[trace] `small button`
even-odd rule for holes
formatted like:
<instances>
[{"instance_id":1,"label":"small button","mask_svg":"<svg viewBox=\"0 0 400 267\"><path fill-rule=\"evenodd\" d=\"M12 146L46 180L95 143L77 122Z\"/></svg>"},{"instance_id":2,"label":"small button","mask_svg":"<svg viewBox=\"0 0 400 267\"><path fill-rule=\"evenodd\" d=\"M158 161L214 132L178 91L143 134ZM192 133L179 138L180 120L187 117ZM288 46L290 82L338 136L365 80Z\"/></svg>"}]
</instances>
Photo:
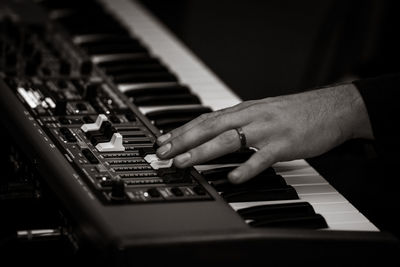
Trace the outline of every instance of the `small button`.
<instances>
[{"instance_id":1,"label":"small button","mask_svg":"<svg viewBox=\"0 0 400 267\"><path fill-rule=\"evenodd\" d=\"M198 186L193 187L193 191L198 195L205 195L206 193L206 192L203 187L202 188L199 184Z\"/></svg>"},{"instance_id":2,"label":"small button","mask_svg":"<svg viewBox=\"0 0 400 267\"><path fill-rule=\"evenodd\" d=\"M99 163L98 159L97 159L89 149L84 149L83 148L82 153L87 159L90 163L95 164Z\"/></svg>"},{"instance_id":3,"label":"small button","mask_svg":"<svg viewBox=\"0 0 400 267\"><path fill-rule=\"evenodd\" d=\"M174 195L179 197L184 195L182 191L178 188L177 187L173 187L172 189L171 187L171 191Z\"/></svg>"},{"instance_id":4,"label":"small button","mask_svg":"<svg viewBox=\"0 0 400 267\"><path fill-rule=\"evenodd\" d=\"M147 192L152 198L156 198L160 197L160 192L155 188L151 188L147 190Z\"/></svg>"}]
</instances>

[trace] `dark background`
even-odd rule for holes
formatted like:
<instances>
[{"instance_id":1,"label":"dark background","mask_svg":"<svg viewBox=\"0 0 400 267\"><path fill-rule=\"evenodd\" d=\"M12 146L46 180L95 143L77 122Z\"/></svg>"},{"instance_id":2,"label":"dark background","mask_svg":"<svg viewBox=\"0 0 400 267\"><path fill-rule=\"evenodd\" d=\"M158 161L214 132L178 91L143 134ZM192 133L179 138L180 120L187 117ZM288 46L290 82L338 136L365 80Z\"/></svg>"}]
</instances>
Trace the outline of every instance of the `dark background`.
<instances>
[{"instance_id":1,"label":"dark background","mask_svg":"<svg viewBox=\"0 0 400 267\"><path fill-rule=\"evenodd\" d=\"M399 15L400 1L345 0L308 1L280 0L261 1L253 0L141 0L144 4L196 54L233 90L244 100L254 99L297 92L333 83L381 75L387 73L398 72L400 68ZM399 176L396 172L397 155L376 156L373 143L362 140L353 140L321 156L307 160L313 166L354 205L380 228L399 234L397 214L400 210L398 196Z\"/></svg>"},{"instance_id":2,"label":"dark background","mask_svg":"<svg viewBox=\"0 0 400 267\"><path fill-rule=\"evenodd\" d=\"M322 1L314 0L299 1L289 0L271 0L267 1L253 0L168 0L141 0L144 4L160 18L167 26L244 100L252 99L292 92L339 81L361 77L372 76L399 70L400 44L397 38L399 21L398 15L400 4L396 1L381 1L361 0L357 1L329 0Z\"/></svg>"}]
</instances>

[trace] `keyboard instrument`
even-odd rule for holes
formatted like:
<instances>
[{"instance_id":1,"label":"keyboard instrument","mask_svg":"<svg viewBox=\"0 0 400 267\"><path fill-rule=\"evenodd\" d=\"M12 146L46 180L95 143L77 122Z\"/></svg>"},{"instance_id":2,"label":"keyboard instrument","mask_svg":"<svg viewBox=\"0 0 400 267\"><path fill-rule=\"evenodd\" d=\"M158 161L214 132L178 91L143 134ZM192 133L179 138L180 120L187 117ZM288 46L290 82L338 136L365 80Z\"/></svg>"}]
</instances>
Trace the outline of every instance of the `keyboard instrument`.
<instances>
[{"instance_id":1,"label":"keyboard instrument","mask_svg":"<svg viewBox=\"0 0 400 267\"><path fill-rule=\"evenodd\" d=\"M132 266L138 263L151 266L163 263L178 265L230 264L263 265L267 263L285 265L300 263L317 264L323 261L328 266L335 266L344 262L368 264L392 260L398 248L397 240L390 234L381 231L313 168L304 159L277 163L252 180L242 185L232 185L227 180L225 175L255 152L251 150L236 152L188 169L176 169L170 161L159 160L155 154L157 136L178 127L200 115L240 103L241 99L156 18L136 0L62 1L41 0L37 1L5 1L1 24L1 72L0 91L2 123L13 141L26 154L59 201L68 225L66 234L77 247L89 248L100 265Z\"/></svg>"}]
</instances>

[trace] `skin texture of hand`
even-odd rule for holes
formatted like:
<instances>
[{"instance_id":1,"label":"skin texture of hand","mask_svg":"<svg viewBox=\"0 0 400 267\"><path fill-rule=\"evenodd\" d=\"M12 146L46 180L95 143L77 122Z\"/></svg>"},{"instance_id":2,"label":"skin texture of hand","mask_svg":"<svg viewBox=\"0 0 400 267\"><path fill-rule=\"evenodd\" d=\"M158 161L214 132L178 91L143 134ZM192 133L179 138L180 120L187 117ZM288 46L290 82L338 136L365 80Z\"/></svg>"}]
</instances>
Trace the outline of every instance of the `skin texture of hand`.
<instances>
[{"instance_id":1,"label":"skin texture of hand","mask_svg":"<svg viewBox=\"0 0 400 267\"><path fill-rule=\"evenodd\" d=\"M242 127L247 140L247 145L258 150L252 157L230 173L227 178L234 183L241 183L255 176L276 162L313 157L319 155L352 138L359 138L374 139L367 112L363 101L357 89L351 84L344 84L297 94L268 98L252 101L247 101L229 108L202 115L181 127L161 136L157 140L160 147L157 151L158 157L162 159L174 158L174 165L180 168L196 165L235 151L240 148L240 140L235 128Z\"/></svg>"}]
</instances>

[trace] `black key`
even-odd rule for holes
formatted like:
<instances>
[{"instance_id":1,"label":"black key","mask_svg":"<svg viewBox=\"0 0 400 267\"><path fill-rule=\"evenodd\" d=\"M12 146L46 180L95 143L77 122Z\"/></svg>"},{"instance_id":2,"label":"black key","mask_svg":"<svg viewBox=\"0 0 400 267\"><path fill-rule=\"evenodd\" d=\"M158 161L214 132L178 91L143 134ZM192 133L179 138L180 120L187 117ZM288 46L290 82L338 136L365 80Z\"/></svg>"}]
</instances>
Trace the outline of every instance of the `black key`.
<instances>
[{"instance_id":1,"label":"black key","mask_svg":"<svg viewBox=\"0 0 400 267\"><path fill-rule=\"evenodd\" d=\"M202 114L212 112L211 108L202 106L198 106L198 107L187 108L179 109L181 108L173 109L167 109L157 110L146 113L146 117L151 120L158 120L170 118L184 118L188 117L195 118L201 115Z\"/></svg>"},{"instance_id":2,"label":"black key","mask_svg":"<svg viewBox=\"0 0 400 267\"><path fill-rule=\"evenodd\" d=\"M124 93L126 96L134 98L139 97L144 97L149 96L151 97L163 95L178 94L190 94L191 92L189 88L185 86L179 85L170 85L166 86L152 87L147 87L138 89L134 89L125 91ZM153 115L154 114L158 116L164 113L164 111L154 111Z\"/></svg>"},{"instance_id":3,"label":"black key","mask_svg":"<svg viewBox=\"0 0 400 267\"><path fill-rule=\"evenodd\" d=\"M224 192L220 195L228 202L240 202L259 201L263 201L286 200L294 200L299 198L295 189L291 186L287 185L287 186L280 188L264 188L245 190L234 190L231 192Z\"/></svg>"},{"instance_id":4,"label":"black key","mask_svg":"<svg viewBox=\"0 0 400 267\"><path fill-rule=\"evenodd\" d=\"M104 68L104 69L106 73L107 74L111 76L117 76L127 74L146 73L161 72L168 71L168 69L164 66L160 64L138 64L134 65L122 65L106 68Z\"/></svg>"},{"instance_id":5,"label":"black key","mask_svg":"<svg viewBox=\"0 0 400 267\"><path fill-rule=\"evenodd\" d=\"M148 53L147 49L140 44L135 42L131 43L113 43L115 44L107 43L109 44L96 43L84 44L86 45L82 46L89 55L97 55L110 54L141 53Z\"/></svg>"},{"instance_id":6,"label":"black key","mask_svg":"<svg viewBox=\"0 0 400 267\"><path fill-rule=\"evenodd\" d=\"M247 150L240 150L223 156L215 159L213 159L202 164L228 164L232 163L233 164L238 163L242 163L246 161L255 153L254 150L250 149L245 149Z\"/></svg>"},{"instance_id":7,"label":"black key","mask_svg":"<svg viewBox=\"0 0 400 267\"><path fill-rule=\"evenodd\" d=\"M152 96L148 96L133 98L133 103L138 106L160 106L175 105L196 104L201 104L200 100L196 95L192 94L174 94L170 95L162 95L158 96L156 95Z\"/></svg>"},{"instance_id":8,"label":"black key","mask_svg":"<svg viewBox=\"0 0 400 267\"><path fill-rule=\"evenodd\" d=\"M166 131L170 129L174 129L181 126L190 121L194 119L200 115L204 113L211 112L211 109L207 107L203 107L199 106L201 107L195 108L171 109L159 110L147 113L146 116L151 120L152 120L154 125L160 130Z\"/></svg>"},{"instance_id":9,"label":"black key","mask_svg":"<svg viewBox=\"0 0 400 267\"><path fill-rule=\"evenodd\" d=\"M264 205L256 206L237 210L238 214L246 220L252 220L269 219L287 217L303 216L314 215L315 213L314 209L309 203L305 202L299 202L297 203L288 203L282 204Z\"/></svg>"},{"instance_id":10,"label":"black key","mask_svg":"<svg viewBox=\"0 0 400 267\"><path fill-rule=\"evenodd\" d=\"M313 215L304 216L286 217L281 218L267 219L257 220L248 224L254 227L267 227L288 228L293 228L314 229L318 229L329 228L324 218L319 214L315 214Z\"/></svg>"},{"instance_id":11,"label":"black key","mask_svg":"<svg viewBox=\"0 0 400 267\"><path fill-rule=\"evenodd\" d=\"M130 74L126 74L115 76L113 77L113 81L118 84L125 83L143 83L164 82L178 82L178 80L176 76L171 73L163 71L164 72L154 72L144 73Z\"/></svg>"},{"instance_id":12,"label":"black key","mask_svg":"<svg viewBox=\"0 0 400 267\"><path fill-rule=\"evenodd\" d=\"M231 171L237 167L234 166L232 167L224 167L207 170L201 172L201 173L205 178L208 181L213 181L227 178L227 174ZM275 170L271 167L265 170L261 173L249 181L257 179L261 176L263 180L266 176L275 176L276 174Z\"/></svg>"},{"instance_id":13,"label":"black key","mask_svg":"<svg viewBox=\"0 0 400 267\"><path fill-rule=\"evenodd\" d=\"M98 44L112 44L119 43L136 44L140 44L139 40L131 37L132 36L127 35L115 34L101 34L103 35L98 35L87 40L80 42L79 45L83 47L90 46Z\"/></svg>"},{"instance_id":14,"label":"black key","mask_svg":"<svg viewBox=\"0 0 400 267\"><path fill-rule=\"evenodd\" d=\"M184 118L170 118L160 119L153 122L154 125L160 130L166 131L164 130L172 128L175 129L194 119L196 117L189 117L191 116Z\"/></svg>"},{"instance_id":15,"label":"black key","mask_svg":"<svg viewBox=\"0 0 400 267\"><path fill-rule=\"evenodd\" d=\"M122 68L126 66L131 66L147 64L161 64L159 60L156 58L148 56L133 56L135 57L125 58L121 58L108 61L101 62L97 64L98 66L102 68L106 71L111 71L115 69Z\"/></svg>"},{"instance_id":16,"label":"black key","mask_svg":"<svg viewBox=\"0 0 400 267\"><path fill-rule=\"evenodd\" d=\"M283 188L287 186L285 179L279 175L272 176L259 176L251 179L243 183L238 184L234 184L230 182L227 178L218 179L210 182L210 184L214 186L217 191L222 192L233 192L245 190L249 190L263 188Z\"/></svg>"}]
</instances>

